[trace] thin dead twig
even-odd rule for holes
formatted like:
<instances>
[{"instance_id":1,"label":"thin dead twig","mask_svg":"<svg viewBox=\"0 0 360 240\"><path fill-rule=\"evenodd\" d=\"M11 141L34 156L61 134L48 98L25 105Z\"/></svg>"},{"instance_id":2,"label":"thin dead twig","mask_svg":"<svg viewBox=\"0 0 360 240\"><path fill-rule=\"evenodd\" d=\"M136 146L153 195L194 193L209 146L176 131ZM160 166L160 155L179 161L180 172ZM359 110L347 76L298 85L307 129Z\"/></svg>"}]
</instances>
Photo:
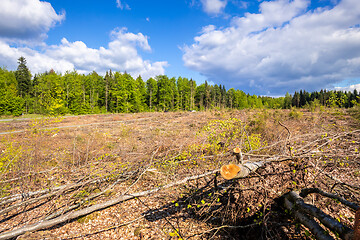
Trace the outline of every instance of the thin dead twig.
<instances>
[{"instance_id":1,"label":"thin dead twig","mask_svg":"<svg viewBox=\"0 0 360 240\"><path fill-rule=\"evenodd\" d=\"M337 195L325 192L322 190L318 188L304 188L306 189L302 189L299 194L302 198L304 198L308 195L312 193L317 193L323 196L337 200L343 204L351 208L356 211L357 210L360 208L357 204L353 203L348 201L342 197Z\"/></svg>"},{"instance_id":2,"label":"thin dead twig","mask_svg":"<svg viewBox=\"0 0 360 240\"><path fill-rule=\"evenodd\" d=\"M26 225L20 228L0 234L0 240L11 239L30 231L35 231L49 228L62 223L70 221L89 214L109 207L117 204L121 202L136 198L141 197L155 193L161 190L177 186L185 183L189 181L195 180L201 178L214 174L220 170L215 170L213 171L198 175L187 177L179 181L171 183L161 187L154 188L149 190L126 195L122 195L118 197L102 203L96 204L86 208L77 211L62 215L53 219L45 221L41 221L30 225Z\"/></svg>"}]
</instances>

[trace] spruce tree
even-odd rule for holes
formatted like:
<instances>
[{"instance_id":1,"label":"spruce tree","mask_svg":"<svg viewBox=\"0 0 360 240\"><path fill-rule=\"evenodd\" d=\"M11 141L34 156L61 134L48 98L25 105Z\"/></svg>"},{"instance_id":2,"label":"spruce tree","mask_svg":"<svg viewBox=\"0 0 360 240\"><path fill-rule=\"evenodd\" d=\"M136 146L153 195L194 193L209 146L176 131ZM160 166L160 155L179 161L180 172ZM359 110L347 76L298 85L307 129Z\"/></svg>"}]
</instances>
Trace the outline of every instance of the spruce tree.
<instances>
[{"instance_id":1,"label":"spruce tree","mask_svg":"<svg viewBox=\"0 0 360 240\"><path fill-rule=\"evenodd\" d=\"M16 73L15 71L15 76L18 83L18 92L21 97L23 97L29 94L29 92L31 85L31 74L29 70L26 65L26 60L25 58L21 56L18 60L18 65L19 63Z\"/></svg>"}]
</instances>

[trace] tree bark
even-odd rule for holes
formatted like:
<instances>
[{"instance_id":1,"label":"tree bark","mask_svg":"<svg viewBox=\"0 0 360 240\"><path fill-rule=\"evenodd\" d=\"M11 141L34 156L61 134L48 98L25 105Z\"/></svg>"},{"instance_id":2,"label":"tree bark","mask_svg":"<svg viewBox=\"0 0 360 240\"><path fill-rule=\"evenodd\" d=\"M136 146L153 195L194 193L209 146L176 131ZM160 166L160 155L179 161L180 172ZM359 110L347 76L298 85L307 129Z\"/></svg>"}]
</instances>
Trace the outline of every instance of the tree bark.
<instances>
[{"instance_id":1,"label":"tree bark","mask_svg":"<svg viewBox=\"0 0 360 240\"><path fill-rule=\"evenodd\" d=\"M318 219L323 225L332 231L338 233L341 239L349 240L353 240L354 231L348 227L339 222L318 208L310 204L306 204L303 199L296 191L291 191L284 195L284 206L288 209L292 211L299 222L305 226L314 234L317 239L333 239L330 235L323 233L326 231L319 231L322 229L319 224L312 219L314 217Z\"/></svg>"},{"instance_id":2,"label":"tree bark","mask_svg":"<svg viewBox=\"0 0 360 240\"><path fill-rule=\"evenodd\" d=\"M263 166L264 166L264 162L248 162L244 164L231 164L225 165L221 167L220 172L223 177L228 180L236 178L242 178L247 176L252 172L256 171L259 168Z\"/></svg>"}]
</instances>

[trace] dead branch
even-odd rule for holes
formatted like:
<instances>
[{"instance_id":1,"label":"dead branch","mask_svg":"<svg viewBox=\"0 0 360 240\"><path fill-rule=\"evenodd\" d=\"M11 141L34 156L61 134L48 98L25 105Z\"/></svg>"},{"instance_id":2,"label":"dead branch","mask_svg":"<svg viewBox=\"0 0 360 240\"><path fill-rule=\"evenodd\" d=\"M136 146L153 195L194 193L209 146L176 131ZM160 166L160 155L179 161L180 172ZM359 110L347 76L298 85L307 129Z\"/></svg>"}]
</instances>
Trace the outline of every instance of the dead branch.
<instances>
[{"instance_id":1,"label":"dead branch","mask_svg":"<svg viewBox=\"0 0 360 240\"><path fill-rule=\"evenodd\" d=\"M166 186L154 188L150 190L135 193L131 194L123 195L105 202L97 204L91 206L77 211L68 213L50 220L44 221L40 221L36 223L30 225L26 225L20 228L0 234L0 240L14 238L28 232L36 231L49 228L59 224L67 222L92 213L96 211L102 210L109 207L117 204L121 202L136 198L145 196L160 191L160 190L169 188L186 183L186 182L201 178L217 173L220 170L214 170L206 173L194 176L187 177L179 181L165 185Z\"/></svg>"},{"instance_id":2,"label":"dead branch","mask_svg":"<svg viewBox=\"0 0 360 240\"><path fill-rule=\"evenodd\" d=\"M312 166L323 174L325 175L336 182L342 185L344 185L350 187L354 189L360 190L360 187L358 186L352 185L344 182L335 177L328 173L324 171L313 163L309 161L309 162Z\"/></svg>"},{"instance_id":3,"label":"dead branch","mask_svg":"<svg viewBox=\"0 0 360 240\"><path fill-rule=\"evenodd\" d=\"M18 194L6 197L0 199L0 206L4 205L9 204L18 200L24 200L17 204L13 205L9 207L11 209L1 209L0 214L8 212L17 207L27 204L27 205L32 204L42 199L51 197L56 195L62 192L67 191L75 190L80 187L90 184L96 183L100 183L105 181L109 181L107 177L101 177L103 178L97 177L99 178L92 179L84 182L80 181L74 183L62 185L58 187L51 188L37 191ZM137 171L132 171L117 177L120 178L127 178L127 176L132 175L137 173ZM28 199L33 197L41 195L41 196L35 199Z\"/></svg>"},{"instance_id":4,"label":"dead branch","mask_svg":"<svg viewBox=\"0 0 360 240\"><path fill-rule=\"evenodd\" d=\"M321 140L327 140L326 142L318 146L316 146L316 149L320 149L324 146L325 146L331 142L335 140L346 136L351 134L359 132L360 130L356 130L348 132L347 132L335 135L332 137L329 136ZM310 152L312 149L311 148L303 152L300 152L300 151L309 146L314 145L315 145L315 142L319 141L319 139L315 141L304 146L298 150L299 152L296 156L300 156Z\"/></svg>"},{"instance_id":5,"label":"dead branch","mask_svg":"<svg viewBox=\"0 0 360 240\"><path fill-rule=\"evenodd\" d=\"M0 183L6 183L15 181L19 180L23 178L29 177L40 174L46 173L51 171L57 168L58 167L53 167L53 168L46 170L43 171L30 173L26 175L21 176L16 178L0 181Z\"/></svg>"},{"instance_id":6,"label":"dead branch","mask_svg":"<svg viewBox=\"0 0 360 240\"><path fill-rule=\"evenodd\" d=\"M296 207L295 204L288 199L284 197L284 205L288 210L293 211L295 212L293 213L296 219L301 223L313 233L316 239L321 240L333 240L333 239L317 222L313 219L304 214L300 213L302 212L294 211Z\"/></svg>"},{"instance_id":7,"label":"dead branch","mask_svg":"<svg viewBox=\"0 0 360 240\"><path fill-rule=\"evenodd\" d=\"M10 203L10 201L14 201L18 200L22 198L25 199L30 197L31 196L39 195L41 193L46 193L46 194L36 198L24 200L24 201L14 204L4 209L0 210L0 215L7 213L16 208L25 205L30 205L35 203L43 199L50 198L56 195L60 194L65 191L71 191L84 186L88 184L93 183L99 181L99 179L92 179L85 182L81 182L72 184L64 185L60 187L54 188L55 190L56 191L46 190L36 192L32 192L32 194L25 194L21 196L22 197L17 196L6 201L6 203ZM5 203L1 203L2 206Z\"/></svg>"},{"instance_id":8,"label":"dead branch","mask_svg":"<svg viewBox=\"0 0 360 240\"><path fill-rule=\"evenodd\" d=\"M323 225L332 231L338 233L341 238L347 240L351 240L353 236L353 230L346 226L342 224L318 208L310 204L306 204L301 196L295 191L292 191L284 195L286 196L284 198L294 205L291 210L288 203L284 206L296 213L300 213L308 215L309 220L309 216L317 218ZM300 222L306 226L304 220L298 219ZM317 232L312 232L316 237Z\"/></svg>"},{"instance_id":9,"label":"dead branch","mask_svg":"<svg viewBox=\"0 0 360 240\"><path fill-rule=\"evenodd\" d=\"M343 204L351 208L356 211L357 210L360 208L357 204L350 202L343 198L337 195L325 192L318 188L304 188L306 189L302 189L299 194L302 198L304 198L308 195L312 193L317 193L323 196L337 200Z\"/></svg>"},{"instance_id":10,"label":"dead branch","mask_svg":"<svg viewBox=\"0 0 360 240\"><path fill-rule=\"evenodd\" d=\"M279 121L278 123L287 130L288 134L288 135L285 142L284 147L285 150L287 145L288 146L290 138L291 138L291 132L288 127L281 122ZM290 157L292 155L291 152L291 148L289 148L290 153Z\"/></svg>"},{"instance_id":11,"label":"dead branch","mask_svg":"<svg viewBox=\"0 0 360 240\"><path fill-rule=\"evenodd\" d=\"M87 202L107 193L110 191L112 191L114 186L119 183L122 179L118 179L117 181L113 183L108 187L102 191L98 193L91 195L82 200L82 201L67 207L66 208L51 214L44 218L43 220L49 220L57 217L63 214L78 208L81 207L82 203ZM127 192L131 187L131 186L123 193L124 196ZM149 169L145 169L143 173L147 171L149 171ZM131 176L127 177L129 178L123 179L125 180L129 179ZM141 175L137 178L139 179L141 176Z\"/></svg>"}]
</instances>

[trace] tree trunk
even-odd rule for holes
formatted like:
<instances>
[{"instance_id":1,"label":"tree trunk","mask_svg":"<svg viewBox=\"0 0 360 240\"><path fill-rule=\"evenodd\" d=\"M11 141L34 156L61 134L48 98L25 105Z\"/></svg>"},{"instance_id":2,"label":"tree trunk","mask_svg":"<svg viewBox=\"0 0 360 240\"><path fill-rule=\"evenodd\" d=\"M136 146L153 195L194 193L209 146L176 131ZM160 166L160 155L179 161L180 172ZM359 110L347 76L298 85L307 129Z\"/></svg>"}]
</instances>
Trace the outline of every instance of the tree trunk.
<instances>
[{"instance_id":1,"label":"tree trunk","mask_svg":"<svg viewBox=\"0 0 360 240\"><path fill-rule=\"evenodd\" d=\"M350 240L357 238L353 238L354 234L354 231L341 223L315 206L305 203L302 197L296 191L291 191L284 195L283 196L283 203L284 207L292 211L295 217L298 221L309 229L314 235L318 239L334 239L312 218L317 218L325 227L338 234L341 239Z\"/></svg>"}]
</instances>

